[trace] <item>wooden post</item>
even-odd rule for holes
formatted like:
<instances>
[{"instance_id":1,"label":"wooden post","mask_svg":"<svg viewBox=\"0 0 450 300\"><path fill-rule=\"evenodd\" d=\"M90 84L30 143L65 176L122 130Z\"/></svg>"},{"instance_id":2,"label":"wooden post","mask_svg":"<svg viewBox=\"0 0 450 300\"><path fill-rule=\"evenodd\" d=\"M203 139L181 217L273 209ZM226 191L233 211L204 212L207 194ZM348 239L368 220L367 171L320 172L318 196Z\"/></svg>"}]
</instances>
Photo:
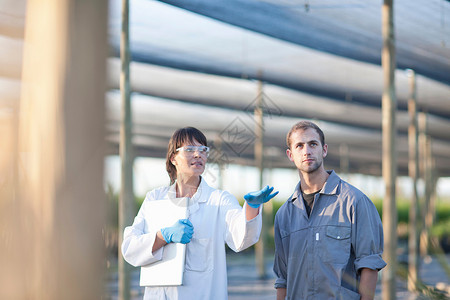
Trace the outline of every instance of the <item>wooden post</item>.
<instances>
[{"instance_id":1,"label":"wooden post","mask_svg":"<svg viewBox=\"0 0 450 300\"><path fill-rule=\"evenodd\" d=\"M434 223L435 217L435 193L436 187L434 167L435 169L435 163L433 158L432 149L432 139L428 135L427 144L427 153L426 162L427 166L426 175L426 190L428 201L428 206L426 220L427 231L428 235Z\"/></svg>"},{"instance_id":2,"label":"wooden post","mask_svg":"<svg viewBox=\"0 0 450 300\"><path fill-rule=\"evenodd\" d=\"M409 161L408 168L410 177L413 182L409 216L409 236L408 243L409 247L408 264L408 290L413 291L417 290L417 285L419 280L418 275L418 256L419 252L418 247L419 246L418 235L419 230L418 219L419 210L417 185L419 173L418 133L417 109L416 86L416 81L415 72L412 70L407 70L410 84L410 95L408 103L409 119L408 137L409 147Z\"/></svg>"},{"instance_id":3,"label":"wooden post","mask_svg":"<svg viewBox=\"0 0 450 300\"><path fill-rule=\"evenodd\" d=\"M425 184L425 194L422 202L420 206L421 208L421 227L422 229L420 235L420 254L423 259L428 253L428 235L426 225L426 216L428 215L429 203L427 195L429 187L427 187L427 164L428 148L427 150L428 141L427 130L428 132L427 123L427 117L425 112L420 112L418 118L419 132L420 132L419 136L420 160L421 161L420 168L421 177L422 177Z\"/></svg>"},{"instance_id":4,"label":"wooden post","mask_svg":"<svg viewBox=\"0 0 450 300\"><path fill-rule=\"evenodd\" d=\"M255 123L255 132L256 136L254 153L255 151L255 164L259 171L259 187L261 190L263 183L264 163L263 152L264 146L263 137L264 133L263 112L263 86L262 81L258 81L258 94L256 104L254 111ZM255 246L255 256L257 268L258 276L262 278L266 277L266 273L264 259L267 240L267 236L266 231L268 230L266 222L266 218L264 218L265 212L263 215L263 221L262 230L260 238L258 242ZM262 205L260 209L266 210L266 205Z\"/></svg>"},{"instance_id":5,"label":"wooden post","mask_svg":"<svg viewBox=\"0 0 450 300\"><path fill-rule=\"evenodd\" d=\"M432 226L433 220L433 205L431 200L432 192L432 163L431 142L431 138L426 132L423 141L424 153L424 176L425 186L424 207L423 211L424 215L424 226L422 231L421 242L421 252L422 256L428 255L429 249L429 243L430 241L429 232ZM427 130L427 126L425 123L425 133ZM424 118L426 123L426 115Z\"/></svg>"},{"instance_id":6,"label":"wooden post","mask_svg":"<svg viewBox=\"0 0 450 300\"><path fill-rule=\"evenodd\" d=\"M104 103L106 87L107 27L108 1L46 0L48 1L28 0L27 5L21 94L18 137L15 159L20 166L18 175L14 184L19 186L11 207L6 207L2 197L0 213L1 226L0 259L0 299L100 299L103 293L104 249L102 230L105 226L106 202L103 185L104 135Z\"/></svg>"},{"instance_id":7,"label":"wooden post","mask_svg":"<svg viewBox=\"0 0 450 300\"><path fill-rule=\"evenodd\" d=\"M130 61L129 38L129 0L122 0L122 26L120 50L121 62L121 74L120 79L121 101L122 105L121 110L120 150L121 164L121 188L119 198L119 204L118 255L119 287L119 300L126 300L130 299L131 266L124 261L121 251L121 246L123 239L123 234L124 228L132 223L135 211L135 204L133 188L133 163L132 140L132 123L130 79L130 73L129 69Z\"/></svg>"},{"instance_id":8,"label":"wooden post","mask_svg":"<svg viewBox=\"0 0 450 300\"><path fill-rule=\"evenodd\" d=\"M350 164L349 163L349 148L347 144L346 143L342 143L339 148L340 152L340 172L341 172L340 176L342 176L346 177L346 180L348 180L349 168Z\"/></svg>"},{"instance_id":9,"label":"wooden post","mask_svg":"<svg viewBox=\"0 0 450 300\"><path fill-rule=\"evenodd\" d=\"M385 240L384 259L388 264L383 271L382 276L382 299L387 300L396 299L396 283L397 257L396 253L397 245L397 212L395 195L396 191L397 162L396 155L396 106L395 83L395 70L396 66L395 57L394 17L393 10L393 0L384 0L382 8L382 33L383 39L382 60L382 64L384 76L384 86L382 100L382 139L383 143L382 160L382 171L385 184L385 196L383 200L383 227Z\"/></svg>"},{"instance_id":10,"label":"wooden post","mask_svg":"<svg viewBox=\"0 0 450 300\"><path fill-rule=\"evenodd\" d=\"M223 179L224 173L223 171L224 167L224 163L222 159L221 158L223 150L223 148L222 139L218 135L216 139L215 141L216 151L218 153L217 157L218 156L216 163L218 168L218 189L222 190L224 181Z\"/></svg>"},{"instance_id":11,"label":"wooden post","mask_svg":"<svg viewBox=\"0 0 450 300\"><path fill-rule=\"evenodd\" d=\"M436 218L437 193L437 182L439 178L438 172L437 174L436 169L436 160L433 156L432 154L431 143L430 146L430 181L431 179L430 188L430 200L431 222L431 227L435 224Z\"/></svg>"}]
</instances>

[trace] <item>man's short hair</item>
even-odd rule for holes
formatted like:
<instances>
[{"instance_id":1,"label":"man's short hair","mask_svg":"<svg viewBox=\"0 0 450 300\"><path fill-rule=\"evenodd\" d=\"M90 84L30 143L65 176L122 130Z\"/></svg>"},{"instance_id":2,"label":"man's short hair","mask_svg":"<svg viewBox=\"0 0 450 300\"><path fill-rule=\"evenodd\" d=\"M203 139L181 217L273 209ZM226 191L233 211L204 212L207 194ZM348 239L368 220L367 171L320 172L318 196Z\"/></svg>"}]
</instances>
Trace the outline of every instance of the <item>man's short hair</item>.
<instances>
[{"instance_id":1,"label":"man's short hair","mask_svg":"<svg viewBox=\"0 0 450 300\"><path fill-rule=\"evenodd\" d=\"M294 125L288 133L286 139L286 143L288 148L290 149L291 143L290 138L291 140L291 136L295 131L300 130L305 130L310 128L316 130L316 131L319 135L321 144L322 144L322 148L325 144L325 139L323 131L314 123L310 121L300 121Z\"/></svg>"}]
</instances>

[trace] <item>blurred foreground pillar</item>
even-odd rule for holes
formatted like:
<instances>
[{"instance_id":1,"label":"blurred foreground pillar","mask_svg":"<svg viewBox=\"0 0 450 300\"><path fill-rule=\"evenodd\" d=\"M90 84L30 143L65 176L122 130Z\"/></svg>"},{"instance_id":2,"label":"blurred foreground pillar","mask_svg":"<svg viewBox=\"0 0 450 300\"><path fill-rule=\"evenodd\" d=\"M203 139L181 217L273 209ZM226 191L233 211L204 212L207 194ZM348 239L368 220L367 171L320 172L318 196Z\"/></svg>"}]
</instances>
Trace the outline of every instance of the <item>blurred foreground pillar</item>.
<instances>
[{"instance_id":1,"label":"blurred foreground pillar","mask_svg":"<svg viewBox=\"0 0 450 300\"><path fill-rule=\"evenodd\" d=\"M43 0L28 0L27 5L20 113L18 119L18 155L13 163L18 170L17 180L7 198L1 199L0 223L2 238L1 246L0 299L101 299L103 288L104 255L102 233L105 217L105 199L103 186L104 132L105 64L107 52L107 1Z\"/></svg>"},{"instance_id":2,"label":"blurred foreground pillar","mask_svg":"<svg viewBox=\"0 0 450 300\"><path fill-rule=\"evenodd\" d=\"M123 234L125 227L132 224L135 213L134 203L133 178L133 165L134 157L132 151L132 122L131 99L130 72L130 56L129 33L129 0L122 0L122 24L120 50L121 64L120 89L121 95L121 115L120 138L121 177L121 184L118 208L118 219L119 223L118 234L118 275L119 279L118 296L119 300L130 300L131 278L132 266L127 263L122 256L121 247L123 240Z\"/></svg>"}]
</instances>

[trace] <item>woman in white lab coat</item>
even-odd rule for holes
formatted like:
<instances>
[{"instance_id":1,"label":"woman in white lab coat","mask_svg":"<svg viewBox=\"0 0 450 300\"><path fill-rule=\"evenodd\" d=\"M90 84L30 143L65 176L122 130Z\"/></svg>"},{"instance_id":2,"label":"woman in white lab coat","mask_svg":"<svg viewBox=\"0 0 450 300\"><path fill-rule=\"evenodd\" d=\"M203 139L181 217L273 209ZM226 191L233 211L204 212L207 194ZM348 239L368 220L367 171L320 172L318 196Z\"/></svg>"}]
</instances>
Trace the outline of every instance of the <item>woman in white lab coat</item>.
<instances>
[{"instance_id":1,"label":"woman in white lab coat","mask_svg":"<svg viewBox=\"0 0 450 300\"><path fill-rule=\"evenodd\" d=\"M185 299L196 300L224 300L228 298L227 291L227 283L225 243L233 250L238 252L249 247L258 241L261 230L261 210L259 206L274 197L278 192L272 193L273 188L266 187L262 190L245 195L246 202L242 208L235 197L228 192L215 189L209 186L201 176L204 171L209 151L206 138L198 129L191 127L177 129L170 140L166 160L166 168L171 181L171 186L158 188L148 193L132 225L125 228L122 246L122 252L126 261L134 266L144 266L160 260L165 246L169 243L181 243L186 244L186 255L183 285L179 286L159 287L145 287L144 299L150 299L181 300ZM144 219L147 203L171 197L189 197L189 219L180 220L171 226L152 232L147 232L145 223L153 220Z\"/></svg>"}]
</instances>

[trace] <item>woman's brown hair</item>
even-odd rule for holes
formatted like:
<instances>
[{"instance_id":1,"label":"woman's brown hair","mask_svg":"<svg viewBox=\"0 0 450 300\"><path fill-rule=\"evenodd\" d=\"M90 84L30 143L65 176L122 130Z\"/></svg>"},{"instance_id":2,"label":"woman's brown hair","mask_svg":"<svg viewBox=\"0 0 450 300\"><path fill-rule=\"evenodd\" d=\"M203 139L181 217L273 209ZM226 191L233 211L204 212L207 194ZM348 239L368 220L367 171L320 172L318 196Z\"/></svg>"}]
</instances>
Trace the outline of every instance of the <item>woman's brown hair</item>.
<instances>
[{"instance_id":1,"label":"woman's brown hair","mask_svg":"<svg viewBox=\"0 0 450 300\"><path fill-rule=\"evenodd\" d=\"M177 172L176 167L172 163L172 157L177 154L176 150L186 144L192 144L196 141L205 146L207 146L207 140L204 134L199 130L193 127L186 127L178 129L174 132L169 142L168 147L166 159L166 169L170 178L170 184L172 185L175 181L177 177Z\"/></svg>"}]
</instances>

